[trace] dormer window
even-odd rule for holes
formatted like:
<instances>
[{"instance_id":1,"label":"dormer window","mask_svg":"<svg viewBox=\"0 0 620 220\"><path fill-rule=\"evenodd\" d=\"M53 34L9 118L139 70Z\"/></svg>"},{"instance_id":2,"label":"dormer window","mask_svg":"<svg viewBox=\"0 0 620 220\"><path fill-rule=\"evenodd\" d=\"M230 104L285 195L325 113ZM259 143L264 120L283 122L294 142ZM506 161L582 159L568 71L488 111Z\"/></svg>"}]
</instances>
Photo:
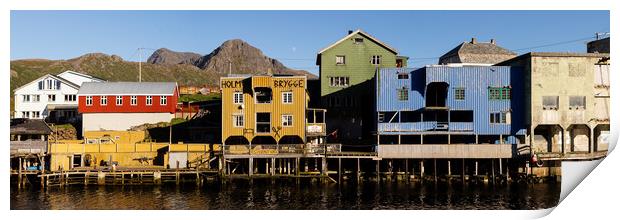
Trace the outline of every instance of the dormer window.
<instances>
[{"instance_id":1,"label":"dormer window","mask_svg":"<svg viewBox=\"0 0 620 220\"><path fill-rule=\"evenodd\" d=\"M355 38L354 40L355 44L359 44L363 43L363 38Z\"/></svg>"}]
</instances>

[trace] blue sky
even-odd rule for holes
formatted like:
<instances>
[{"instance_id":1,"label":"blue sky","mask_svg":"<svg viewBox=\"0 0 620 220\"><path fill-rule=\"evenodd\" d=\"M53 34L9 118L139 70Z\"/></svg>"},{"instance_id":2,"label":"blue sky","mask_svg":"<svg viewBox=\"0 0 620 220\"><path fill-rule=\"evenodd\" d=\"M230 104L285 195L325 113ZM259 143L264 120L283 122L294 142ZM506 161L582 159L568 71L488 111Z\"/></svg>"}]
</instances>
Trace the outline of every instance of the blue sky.
<instances>
[{"instance_id":1,"label":"blue sky","mask_svg":"<svg viewBox=\"0 0 620 220\"><path fill-rule=\"evenodd\" d=\"M437 63L436 58L462 42L475 37L480 41L488 41L494 37L500 46L513 50L527 48L516 52L520 54L531 51L560 51L585 52L587 37L594 37L594 32L609 32L609 11L11 11L11 59L39 58L52 59L68 59L92 52L99 52L118 55L127 60L138 60L136 49L140 47L157 49L163 47L178 51L187 51L208 54L225 40L239 38L262 50L266 55L278 59L289 67L317 73L318 69L314 60L318 51L345 36L348 30L362 29L393 47L397 48L400 54L410 57L409 66L420 66ZM530 47L554 44L569 41L575 42L537 48ZM144 61L152 52L147 50L143 54Z\"/></svg>"}]
</instances>

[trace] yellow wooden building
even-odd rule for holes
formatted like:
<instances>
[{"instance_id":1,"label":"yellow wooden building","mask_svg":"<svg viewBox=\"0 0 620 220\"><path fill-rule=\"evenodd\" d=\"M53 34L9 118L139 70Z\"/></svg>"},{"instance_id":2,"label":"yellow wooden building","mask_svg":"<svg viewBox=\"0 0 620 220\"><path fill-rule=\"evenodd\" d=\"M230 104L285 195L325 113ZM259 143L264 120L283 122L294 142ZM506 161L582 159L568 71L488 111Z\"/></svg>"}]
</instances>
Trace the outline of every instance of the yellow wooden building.
<instances>
[{"instance_id":1,"label":"yellow wooden building","mask_svg":"<svg viewBox=\"0 0 620 220\"><path fill-rule=\"evenodd\" d=\"M230 75L220 79L220 85L222 92L222 141L224 145L256 145L303 144L307 142L307 125L313 124L312 134L324 135L325 131L324 122L315 123L317 111L322 121L324 110L307 109L309 97L306 90L307 86L306 76L278 75ZM307 114L311 114L312 121L307 121Z\"/></svg>"}]
</instances>

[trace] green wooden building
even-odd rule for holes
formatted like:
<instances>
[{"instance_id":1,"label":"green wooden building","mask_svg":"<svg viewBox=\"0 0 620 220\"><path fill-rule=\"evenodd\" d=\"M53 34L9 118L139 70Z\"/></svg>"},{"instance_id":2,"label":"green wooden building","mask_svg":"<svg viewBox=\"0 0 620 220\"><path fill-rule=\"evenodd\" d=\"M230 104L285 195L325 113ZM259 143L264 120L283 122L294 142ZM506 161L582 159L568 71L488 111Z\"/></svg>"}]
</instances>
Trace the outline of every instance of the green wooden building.
<instances>
[{"instance_id":1,"label":"green wooden building","mask_svg":"<svg viewBox=\"0 0 620 220\"><path fill-rule=\"evenodd\" d=\"M375 125L373 115L374 103L373 99L374 93L374 78L378 68L395 67L406 67L408 57L399 56L396 49L380 41L362 30L348 31L348 35L318 52L316 64L320 66L319 70L320 80L321 105L328 110L327 118L330 122L328 126L328 132L333 133L329 139L347 144L371 144L375 142L372 134Z\"/></svg>"}]
</instances>

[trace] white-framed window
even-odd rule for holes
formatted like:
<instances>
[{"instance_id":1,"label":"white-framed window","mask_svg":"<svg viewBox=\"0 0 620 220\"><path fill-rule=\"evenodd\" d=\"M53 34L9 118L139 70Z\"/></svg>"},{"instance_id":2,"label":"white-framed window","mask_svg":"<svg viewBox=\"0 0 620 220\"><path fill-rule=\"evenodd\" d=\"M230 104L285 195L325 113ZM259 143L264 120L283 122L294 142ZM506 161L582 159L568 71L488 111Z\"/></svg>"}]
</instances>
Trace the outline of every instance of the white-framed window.
<instances>
[{"instance_id":1,"label":"white-framed window","mask_svg":"<svg viewBox=\"0 0 620 220\"><path fill-rule=\"evenodd\" d=\"M282 126L285 127L289 127L293 126L293 116L291 115L282 115Z\"/></svg>"},{"instance_id":2,"label":"white-framed window","mask_svg":"<svg viewBox=\"0 0 620 220\"><path fill-rule=\"evenodd\" d=\"M122 98L124 97L120 96L116 96L116 105L119 106L123 104L123 100Z\"/></svg>"},{"instance_id":3,"label":"white-framed window","mask_svg":"<svg viewBox=\"0 0 620 220\"><path fill-rule=\"evenodd\" d=\"M167 96L160 96L160 105L167 105Z\"/></svg>"},{"instance_id":4,"label":"white-framed window","mask_svg":"<svg viewBox=\"0 0 620 220\"><path fill-rule=\"evenodd\" d=\"M107 105L107 96L101 96L100 101L100 105Z\"/></svg>"},{"instance_id":5,"label":"white-framed window","mask_svg":"<svg viewBox=\"0 0 620 220\"><path fill-rule=\"evenodd\" d=\"M22 113L22 117L25 118L30 118L30 112L26 111L25 111L23 112Z\"/></svg>"},{"instance_id":6,"label":"white-framed window","mask_svg":"<svg viewBox=\"0 0 620 220\"><path fill-rule=\"evenodd\" d=\"M152 97L153 96L146 96L146 105L152 105L152 99L153 101Z\"/></svg>"},{"instance_id":7,"label":"white-framed window","mask_svg":"<svg viewBox=\"0 0 620 220\"><path fill-rule=\"evenodd\" d=\"M53 79L47 79L46 82L46 89L49 90L53 89L54 81Z\"/></svg>"},{"instance_id":8,"label":"white-framed window","mask_svg":"<svg viewBox=\"0 0 620 220\"><path fill-rule=\"evenodd\" d=\"M40 112L38 111L33 111L32 114L32 118L40 118Z\"/></svg>"},{"instance_id":9,"label":"white-framed window","mask_svg":"<svg viewBox=\"0 0 620 220\"><path fill-rule=\"evenodd\" d=\"M243 94L242 92L235 92L233 95L233 103L236 104L243 104L244 101Z\"/></svg>"},{"instance_id":10,"label":"white-framed window","mask_svg":"<svg viewBox=\"0 0 620 220\"><path fill-rule=\"evenodd\" d=\"M130 104L134 106L137 105L137 96L131 96L130 100Z\"/></svg>"},{"instance_id":11,"label":"white-framed window","mask_svg":"<svg viewBox=\"0 0 620 220\"><path fill-rule=\"evenodd\" d=\"M38 90L43 90L44 88L44 81L39 81L38 84Z\"/></svg>"},{"instance_id":12,"label":"white-framed window","mask_svg":"<svg viewBox=\"0 0 620 220\"><path fill-rule=\"evenodd\" d=\"M30 95L22 95L23 101L24 102L30 102Z\"/></svg>"},{"instance_id":13,"label":"white-framed window","mask_svg":"<svg viewBox=\"0 0 620 220\"><path fill-rule=\"evenodd\" d=\"M93 97L91 96L86 96L86 105L88 106L92 106L93 102Z\"/></svg>"},{"instance_id":14,"label":"white-framed window","mask_svg":"<svg viewBox=\"0 0 620 220\"><path fill-rule=\"evenodd\" d=\"M64 95L64 100L67 102L75 102L76 100L76 95L71 94L69 95Z\"/></svg>"},{"instance_id":15,"label":"white-framed window","mask_svg":"<svg viewBox=\"0 0 620 220\"><path fill-rule=\"evenodd\" d=\"M495 124L510 124L511 122L511 116L510 112L498 112L494 113L490 113L490 123Z\"/></svg>"},{"instance_id":16,"label":"white-framed window","mask_svg":"<svg viewBox=\"0 0 620 220\"><path fill-rule=\"evenodd\" d=\"M235 114L237 115L233 115L233 126L236 127L244 127L244 115L240 114Z\"/></svg>"},{"instance_id":17,"label":"white-framed window","mask_svg":"<svg viewBox=\"0 0 620 220\"><path fill-rule=\"evenodd\" d=\"M569 109L577 109L577 110L581 109L581 110L585 109L586 103L586 97L584 96L570 96L569 99Z\"/></svg>"},{"instance_id":18,"label":"white-framed window","mask_svg":"<svg viewBox=\"0 0 620 220\"><path fill-rule=\"evenodd\" d=\"M349 77L330 77L330 86L333 87L348 87L349 85Z\"/></svg>"},{"instance_id":19,"label":"white-framed window","mask_svg":"<svg viewBox=\"0 0 620 220\"><path fill-rule=\"evenodd\" d=\"M48 102L55 102L56 100L56 95L51 94L49 95L48 96Z\"/></svg>"},{"instance_id":20,"label":"white-framed window","mask_svg":"<svg viewBox=\"0 0 620 220\"><path fill-rule=\"evenodd\" d=\"M381 62L381 56L379 55L373 55L371 58L371 64L375 65L379 65Z\"/></svg>"},{"instance_id":21,"label":"white-framed window","mask_svg":"<svg viewBox=\"0 0 620 220\"><path fill-rule=\"evenodd\" d=\"M337 55L336 58L336 64L339 65L344 65L345 63L345 56L343 55Z\"/></svg>"},{"instance_id":22,"label":"white-framed window","mask_svg":"<svg viewBox=\"0 0 620 220\"><path fill-rule=\"evenodd\" d=\"M33 96L32 101L35 102L39 102L40 100L40 95L31 95Z\"/></svg>"},{"instance_id":23,"label":"white-framed window","mask_svg":"<svg viewBox=\"0 0 620 220\"><path fill-rule=\"evenodd\" d=\"M282 92L282 102L285 104L292 104L293 102L293 93L291 92Z\"/></svg>"}]
</instances>

